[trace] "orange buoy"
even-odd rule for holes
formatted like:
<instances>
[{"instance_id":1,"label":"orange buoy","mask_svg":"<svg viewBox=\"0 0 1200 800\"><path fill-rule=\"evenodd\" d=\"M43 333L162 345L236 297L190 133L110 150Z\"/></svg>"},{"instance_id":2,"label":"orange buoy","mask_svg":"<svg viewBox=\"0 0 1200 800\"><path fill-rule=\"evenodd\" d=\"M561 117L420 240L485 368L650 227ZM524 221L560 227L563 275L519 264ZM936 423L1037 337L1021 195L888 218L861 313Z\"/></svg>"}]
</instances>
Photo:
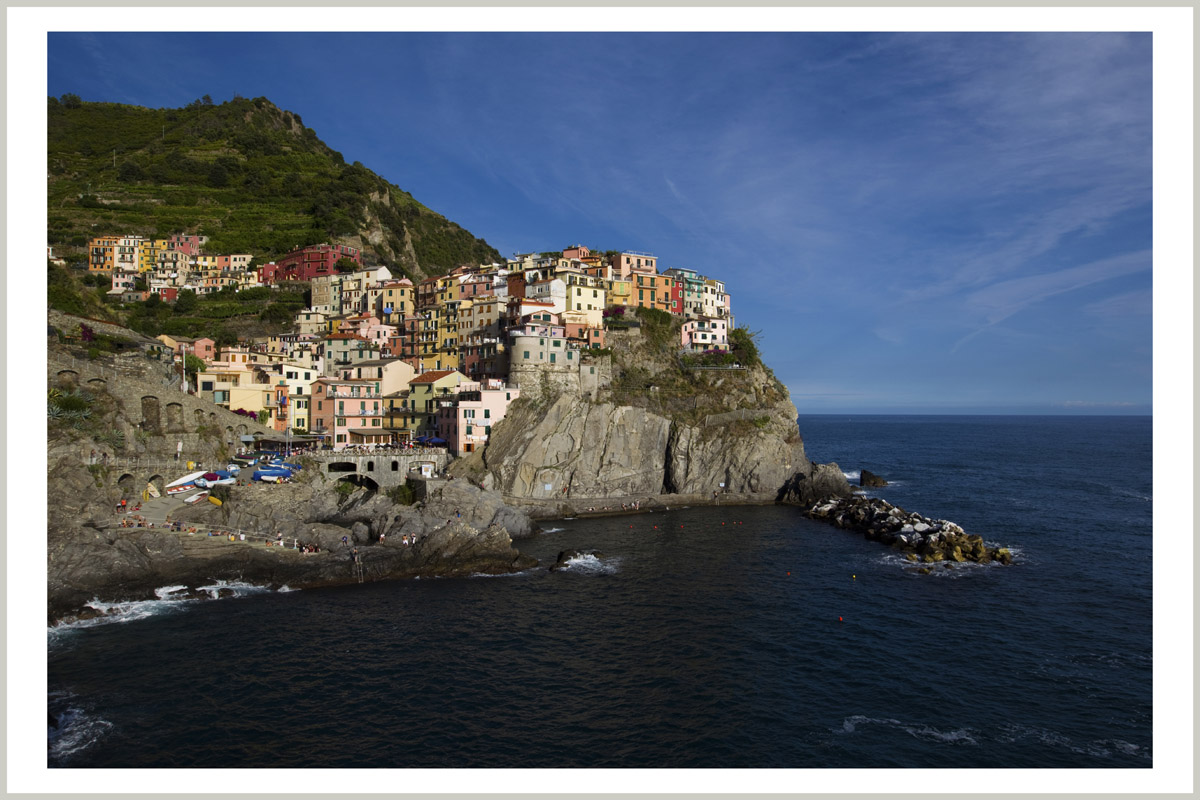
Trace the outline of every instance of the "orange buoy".
<instances>
[{"instance_id":1,"label":"orange buoy","mask_svg":"<svg viewBox=\"0 0 1200 800\"><path fill-rule=\"evenodd\" d=\"M843 620L843 618L839 616L839 622L842 622Z\"/></svg>"}]
</instances>

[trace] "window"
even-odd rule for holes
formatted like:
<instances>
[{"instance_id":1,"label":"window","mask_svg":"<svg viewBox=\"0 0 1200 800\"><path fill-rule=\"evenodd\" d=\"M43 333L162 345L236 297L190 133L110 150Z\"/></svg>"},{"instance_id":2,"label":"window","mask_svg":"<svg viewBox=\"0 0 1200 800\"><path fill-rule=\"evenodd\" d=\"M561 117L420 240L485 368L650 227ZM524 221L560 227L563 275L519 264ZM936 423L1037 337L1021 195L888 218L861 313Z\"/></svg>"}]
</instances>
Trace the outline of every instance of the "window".
<instances>
[{"instance_id":1,"label":"window","mask_svg":"<svg viewBox=\"0 0 1200 800\"><path fill-rule=\"evenodd\" d=\"M530 358L529 351L523 351L523 357L526 361Z\"/></svg>"},{"instance_id":2,"label":"window","mask_svg":"<svg viewBox=\"0 0 1200 800\"><path fill-rule=\"evenodd\" d=\"M484 418L486 419L490 418L490 409L485 408L484 411ZM472 416L474 416L474 414L472 411Z\"/></svg>"}]
</instances>

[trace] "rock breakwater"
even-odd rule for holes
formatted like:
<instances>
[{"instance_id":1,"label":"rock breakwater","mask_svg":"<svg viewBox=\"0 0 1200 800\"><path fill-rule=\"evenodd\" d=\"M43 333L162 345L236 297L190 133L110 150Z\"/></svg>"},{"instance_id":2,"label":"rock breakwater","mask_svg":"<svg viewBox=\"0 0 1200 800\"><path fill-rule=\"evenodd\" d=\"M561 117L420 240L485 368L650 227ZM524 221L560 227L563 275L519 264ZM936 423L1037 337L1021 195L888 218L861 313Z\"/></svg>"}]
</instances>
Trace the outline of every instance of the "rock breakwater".
<instances>
[{"instance_id":1,"label":"rock breakwater","mask_svg":"<svg viewBox=\"0 0 1200 800\"><path fill-rule=\"evenodd\" d=\"M988 563L994 561L1005 565L1012 564L1012 553L1006 548L987 547L981 535L967 534L958 524L944 520L928 518L893 505L882 499L856 496L831 498L814 503L805 514L810 518L825 521L838 527L858 531L870 539L903 551L910 562L926 564L919 570L927 574L937 562L949 566L955 563Z\"/></svg>"}]
</instances>

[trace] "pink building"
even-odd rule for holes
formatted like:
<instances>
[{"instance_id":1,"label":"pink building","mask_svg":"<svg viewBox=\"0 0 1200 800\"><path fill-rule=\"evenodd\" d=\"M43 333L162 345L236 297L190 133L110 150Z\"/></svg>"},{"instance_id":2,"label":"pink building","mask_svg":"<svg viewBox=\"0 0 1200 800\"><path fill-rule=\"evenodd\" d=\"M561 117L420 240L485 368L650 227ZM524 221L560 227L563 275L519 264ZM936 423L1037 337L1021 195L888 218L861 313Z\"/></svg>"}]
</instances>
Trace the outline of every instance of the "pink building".
<instances>
[{"instance_id":1,"label":"pink building","mask_svg":"<svg viewBox=\"0 0 1200 800\"><path fill-rule=\"evenodd\" d=\"M585 323L570 322L564 324L565 334L568 339L577 342L583 348L593 349L605 347L605 333L603 327L595 327L589 326Z\"/></svg>"},{"instance_id":2,"label":"pink building","mask_svg":"<svg viewBox=\"0 0 1200 800\"><path fill-rule=\"evenodd\" d=\"M729 351L728 336L728 320L702 317L683 323L681 334L681 341L683 349L695 352L701 352L709 350Z\"/></svg>"},{"instance_id":3,"label":"pink building","mask_svg":"<svg viewBox=\"0 0 1200 800\"><path fill-rule=\"evenodd\" d=\"M494 425L503 419L511 402L519 396L521 390L506 385L499 379L488 379L482 382L463 382L459 384L457 395L452 401L442 401L436 417L437 435L448 442L447 448L454 454L468 453L483 447Z\"/></svg>"},{"instance_id":4,"label":"pink building","mask_svg":"<svg viewBox=\"0 0 1200 800\"><path fill-rule=\"evenodd\" d=\"M195 256L199 254L203 246L207 241L207 237L203 236L193 236L177 234L167 238L168 249L174 251L185 254Z\"/></svg>"},{"instance_id":5,"label":"pink building","mask_svg":"<svg viewBox=\"0 0 1200 800\"><path fill-rule=\"evenodd\" d=\"M383 429L384 409L378 381L363 379L326 378L313 381L309 405L312 433L320 435L337 451L351 445L370 444L384 444L390 441L392 435Z\"/></svg>"}]
</instances>

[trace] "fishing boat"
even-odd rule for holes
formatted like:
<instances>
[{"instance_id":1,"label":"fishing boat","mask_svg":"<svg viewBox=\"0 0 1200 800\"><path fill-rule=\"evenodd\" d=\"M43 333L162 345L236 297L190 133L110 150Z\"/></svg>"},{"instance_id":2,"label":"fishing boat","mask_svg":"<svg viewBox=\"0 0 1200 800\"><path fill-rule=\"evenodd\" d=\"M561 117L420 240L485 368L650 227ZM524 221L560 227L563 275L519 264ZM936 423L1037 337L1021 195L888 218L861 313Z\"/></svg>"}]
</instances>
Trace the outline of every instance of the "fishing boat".
<instances>
[{"instance_id":1,"label":"fishing boat","mask_svg":"<svg viewBox=\"0 0 1200 800\"><path fill-rule=\"evenodd\" d=\"M184 476L167 485L166 489L167 495L174 495L189 491L196 487L196 480L203 477L207 471L201 470Z\"/></svg>"}]
</instances>

